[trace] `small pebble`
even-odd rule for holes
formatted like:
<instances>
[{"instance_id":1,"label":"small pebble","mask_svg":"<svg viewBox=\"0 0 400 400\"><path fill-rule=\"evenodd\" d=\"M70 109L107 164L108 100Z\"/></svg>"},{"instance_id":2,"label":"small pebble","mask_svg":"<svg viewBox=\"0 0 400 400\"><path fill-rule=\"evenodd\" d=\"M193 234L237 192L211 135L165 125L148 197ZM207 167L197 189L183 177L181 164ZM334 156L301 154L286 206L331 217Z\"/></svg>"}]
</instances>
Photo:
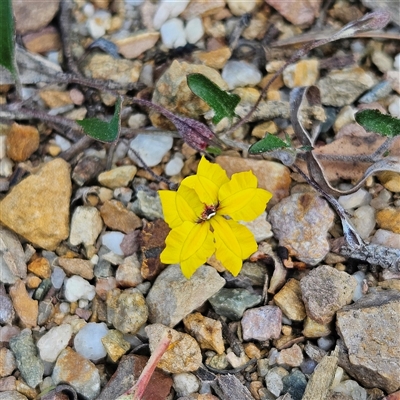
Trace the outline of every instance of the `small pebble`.
<instances>
[{"instance_id":1,"label":"small pebble","mask_svg":"<svg viewBox=\"0 0 400 400\"><path fill-rule=\"evenodd\" d=\"M283 387L283 383L282 379L289 374L283 367L275 367L268 371L268 372L265 378L266 387L274 396L278 397L282 393Z\"/></svg>"},{"instance_id":2,"label":"small pebble","mask_svg":"<svg viewBox=\"0 0 400 400\"><path fill-rule=\"evenodd\" d=\"M363 295L363 282L366 276L364 272L362 271L358 271L351 275L357 280L357 285L354 291L352 300L355 302L356 301L360 299Z\"/></svg>"},{"instance_id":3,"label":"small pebble","mask_svg":"<svg viewBox=\"0 0 400 400\"><path fill-rule=\"evenodd\" d=\"M148 122L148 118L146 114L137 113L132 115L131 115L128 120L128 126L132 129L138 129L144 127Z\"/></svg>"},{"instance_id":4,"label":"small pebble","mask_svg":"<svg viewBox=\"0 0 400 400\"><path fill-rule=\"evenodd\" d=\"M40 338L37 344L40 354L42 360L50 363L55 362L58 356L62 350L66 348L72 335L72 330L71 325L67 324L62 324L62 325L51 328L47 333Z\"/></svg>"},{"instance_id":5,"label":"small pebble","mask_svg":"<svg viewBox=\"0 0 400 400\"><path fill-rule=\"evenodd\" d=\"M356 381L352 380L347 380L340 383L331 390L336 393L341 393L349 396L354 400L366 400L367 398L367 391L359 385Z\"/></svg>"},{"instance_id":6,"label":"small pebble","mask_svg":"<svg viewBox=\"0 0 400 400\"><path fill-rule=\"evenodd\" d=\"M166 175L171 176L172 176L176 175L180 173L184 165L183 159L181 154L175 154L173 158L171 158L170 162L169 160L165 167L165 171Z\"/></svg>"},{"instance_id":7,"label":"small pebble","mask_svg":"<svg viewBox=\"0 0 400 400\"><path fill-rule=\"evenodd\" d=\"M400 70L400 53L398 54L394 57L393 67L397 70Z\"/></svg>"},{"instance_id":8,"label":"small pebble","mask_svg":"<svg viewBox=\"0 0 400 400\"><path fill-rule=\"evenodd\" d=\"M243 334L243 339L247 341L253 339L261 341L265 341L271 339L275 339L279 338L282 325L282 312L278 307L274 306L266 306L252 309L245 311L241 322Z\"/></svg>"},{"instance_id":9,"label":"small pebble","mask_svg":"<svg viewBox=\"0 0 400 400\"><path fill-rule=\"evenodd\" d=\"M65 297L70 303L75 302L80 299L94 300L93 299L96 293L94 286L89 284L89 282L79 276L75 275L70 278L66 279L65 285Z\"/></svg>"},{"instance_id":10,"label":"small pebble","mask_svg":"<svg viewBox=\"0 0 400 400\"><path fill-rule=\"evenodd\" d=\"M346 209L351 209L360 207L366 205L368 205L371 200L371 196L369 192L362 188L351 194L340 196L338 200L341 205Z\"/></svg>"},{"instance_id":11,"label":"small pebble","mask_svg":"<svg viewBox=\"0 0 400 400\"><path fill-rule=\"evenodd\" d=\"M87 21L86 23L89 33L93 39L97 39L105 35L106 31L110 28L111 24L111 14L104 10L97 10Z\"/></svg>"},{"instance_id":12,"label":"small pebble","mask_svg":"<svg viewBox=\"0 0 400 400\"><path fill-rule=\"evenodd\" d=\"M393 101L389 104L388 109L389 112L393 117L400 118L400 97L398 96L396 96Z\"/></svg>"},{"instance_id":13,"label":"small pebble","mask_svg":"<svg viewBox=\"0 0 400 400\"><path fill-rule=\"evenodd\" d=\"M228 61L224 67L222 71L222 77L227 84L230 90L234 89L238 87L253 86L257 85L262 79L262 75L257 67L244 61Z\"/></svg>"},{"instance_id":14,"label":"small pebble","mask_svg":"<svg viewBox=\"0 0 400 400\"><path fill-rule=\"evenodd\" d=\"M291 398L294 400L302 400L303 395L305 391L307 385L307 381L303 373L296 369L292 370L290 374L282 378L283 384L283 388L282 393L286 393L290 394Z\"/></svg>"},{"instance_id":15,"label":"small pebble","mask_svg":"<svg viewBox=\"0 0 400 400\"><path fill-rule=\"evenodd\" d=\"M173 138L169 136L138 134L130 143L130 148L135 150L139 155L144 162L150 167L155 166L159 164L166 153L172 148L173 142ZM130 152L129 157L135 162L139 165L141 165L132 152Z\"/></svg>"},{"instance_id":16,"label":"small pebble","mask_svg":"<svg viewBox=\"0 0 400 400\"><path fill-rule=\"evenodd\" d=\"M160 28L161 38L164 45L169 49L175 48L186 45L186 38L185 32L184 25L182 20L177 18L172 18L164 23Z\"/></svg>"},{"instance_id":17,"label":"small pebble","mask_svg":"<svg viewBox=\"0 0 400 400\"><path fill-rule=\"evenodd\" d=\"M164 23L166 21L170 18L176 17L182 13L185 9L188 4L189 4L190 0L183 0L175 2L171 2L170 0L161 0L159 4L154 16L153 21L153 25L156 30L160 29L160 28Z\"/></svg>"},{"instance_id":18,"label":"small pebble","mask_svg":"<svg viewBox=\"0 0 400 400\"><path fill-rule=\"evenodd\" d=\"M90 360L94 362L98 361L106 356L107 354L106 350L103 345L101 339L106 336L109 331L105 323L97 323L91 322L82 327L76 335L74 339L74 347L77 353Z\"/></svg>"},{"instance_id":19,"label":"small pebble","mask_svg":"<svg viewBox=\"0 0 400 400\"><path fill-rule=\"evenodd\" d=\"M178 374L173 374L173 386L178 396L182 397L184 396L188 396L193 393L198 392L200 387L199 382L195 375L191 373L182 373Z\"/></svg>"},{"instance_id":20,"label":"small pebble","mask_svg":"<svg viewBox=\"0 0 400 400\"><path fill-rule=\"evenodd\" d=\"M111 231L113 232L107 232L103 234L101 238L103 246L104 245L105 246L110 250L117 255L123 256L124 254L122 250L121 249L121 244L125 236L123 233L115 231Z\"/></svg>"},{"instance_id":21,"label":"small pebble","mask_svg":"<svg viewBox=\"0 0 400 400\"><path fill-rule=\"evenodd\" d=\"M317 341L319 348L324 349L322 350L328 351L332 349L336 342L336 339L330 336L325 336L327 337L322 337L317 340Z\"/></svg>"},{"instance_id":22,"label":"small pebble","mask_svg":"<svg viewBox=\"0 0 400 400\"><path fill-rule=\"evenodd\" d=\"M378 229L375 233L371 240L372 243L379 244L383 246L400 249L400 234L392 232L392 231L382 229Z\"/></svg>"},{"instance_id":23,"label":"small pebble","mask_svg":"<svg viewBox=\"0 0 400 400\"><path fill-rule=\"evenodd\" d=\"M366 239L370 236L375 226L375 209L369 205L363 205L355 210L351 220L354 226L361 238Z\"/></svg>"},{"instance_id":24,"label":"small pebble","mask_svg":"<svg viewBox=\"0 0 400 400\"><path fill-rule=\"evenodd\" d=\"M194 44L198 42L202 37L204 35L204 31L202 22L202 18L197 17L188 21L185 28L186 39L188 43Z\"/></svg>"}]
</instances>

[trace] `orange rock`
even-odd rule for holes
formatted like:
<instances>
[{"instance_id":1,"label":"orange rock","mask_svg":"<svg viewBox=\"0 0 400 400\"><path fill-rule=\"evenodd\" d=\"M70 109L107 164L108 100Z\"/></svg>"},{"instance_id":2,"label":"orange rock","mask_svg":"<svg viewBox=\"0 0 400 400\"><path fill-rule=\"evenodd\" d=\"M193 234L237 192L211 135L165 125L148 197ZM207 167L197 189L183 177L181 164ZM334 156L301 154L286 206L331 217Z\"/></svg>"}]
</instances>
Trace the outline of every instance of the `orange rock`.
<instances>
[{"instance_id":1,"label":"orange rock","mask_svg":"<svg viewBox=\"0 0 400 400\"><path fill-rule=\"evenodd\" d=\"M22 40L27 50L34 53L46 53L52 51L59 50L61 47L61 42L60 37L56 28L52 26L48 26L40 31L28 34L23 36Z\"/></svg>"},{"instance_id":2,"label":"orange rock","mask_svg":"<svg viewBox=\"0 0 400 400\"><path fill-rule=\"evenodd\" d=\"M13 302L13 306L22 324L26 328L32 328L37 325L38 309L38 301L31 299L26 290L25 284L22 280L18 279L14 285L10 287L10 296Z\"/></svg>"},{"instance_id":3,"label":"orange rock","mask_svg":"<svg viewBox=\"0 0 400 400\"><path fill-rule=\"evenodd\" d=\"M56 90L44 90L39 93L41 98L49 108L56 108L61 107L67 105L73 104L73 102L70 96L69 92L65 92Z\"/></svg>"},{"instance_id":4,"label":"orange rock","mask_svg":"<svg viewBox=\"0 0 400 400\"><path fill-rule=\"evenodd\" d=\"M33 274L28 274L26 280L26 287L29 289L35 289L39 286L42 281L39 277Z\"/></svg>"},{"instance_id":5,"label":"orange rock","mask_svg":"<svg viewBox=\"0 0 400 400\"><path fill-rule=\"evenodd\" d=\"M154 46L158 40L160 36L160 32L143 32L129 37L118 40L115 42L118 47L118 52L128 59L132 59L136 58L143 53Z\"/></svg>"},{"instance_id":6,"label":"orange rock","mask_svg":"<svg viewBox=\"0 0 400 400\"><path fill-rule=\"evenodd\" d=\"M7 138L6 144L7 148L7 154L9 158L13 160L18 162L25 161L38 149L39 145L40 136L38 131L35 127L26 125L20 125L14 122L8 133Z\"/></svg>"},{"instance_id":7,"label":"orange rock","mask_svg":"<svg viewBox=\"0 0 400 400\"><path fill-rule=\"evenodd\" d=\"M44 279L49 278L50 278L51 274L51 270L49 261L45 258L43 257L39 257L33 261L27 266L28 270L37 276Z\"/></svg>"},{"instance_id":8,"label":"orange rock","mask_svg":"<svg viewBox=\"0 0 400 400\"><path fill-rule=\"evenodd\" d=\"M389 230L395 233L400 233L400 209L390 208L386 208L386 209L379 211L376 216L377 221L378 225L381 229L384 229Z\"/></svg>"},{"instance_id":9,"label":"orange rock","mask_svg":"<svg viewBox=\"0 0 400 400\"><path fill-rule=\"evenodd\" d=\"M208 67L218 69L222 69L231 55L231 50L226 46L218 49L206 52L201 51L194 54L196 58Z\"/></svg>"},{"instance_id":10,"label":"orange rock","mask_svg":"<svg viewBox=\"0 0 400 400\"><path fill-rule=\"evenodd\" d=\"M101 218L102 216L104 222L109 228L121 231L125 233L129 233L142 226L142 222L140 218L135 214L127 209L122 203L116 200L111 200L105 202L100 209Z\"/></svg>"}]
</instances>

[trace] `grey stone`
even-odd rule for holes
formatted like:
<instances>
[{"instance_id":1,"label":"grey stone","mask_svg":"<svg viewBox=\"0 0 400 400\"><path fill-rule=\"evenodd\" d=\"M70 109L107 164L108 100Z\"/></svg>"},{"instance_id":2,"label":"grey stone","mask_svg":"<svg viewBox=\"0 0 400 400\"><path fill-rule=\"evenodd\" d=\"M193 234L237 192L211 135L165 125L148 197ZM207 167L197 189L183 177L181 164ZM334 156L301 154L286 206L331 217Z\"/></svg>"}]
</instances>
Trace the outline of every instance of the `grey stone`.
<instances>
[{"instance_id":1,"label":"grey stone","mask_svg":"<svg viewBox=\"0 0 400 400\"><path fill-rule=\"evenodd\" d=\"M353 304L345 307L337 313L337 326L338 332L342 339L339 357L339 365L343 367L349 375L354 376L364 387L377 387L389 393L399 390L400 386L400 338L398 334L400 323L400 292L393 290L379 290L375 292L369 293Z\"/></svg>"},{"instance_id":2,"label":"grey stone","mask_svg":"<svg viewBox=\"0 0 400 400\"><path fill-rule=\"evenodd\" d=\"M269 217L275 235L279 240L280 245L288 248L289 252L300 260L308 264L315 265L321 261L329 251L329 244L327 238L328 231L332 224L334 219L334 214L325 200L313 193L296 193L281 201L270 210Z\"/></svg>"},{"instance_id":3,"label":"grey stone","mask_svg":"<svg viewBox=\"0 0 400 400\"><path fill-rule=\"evenodd\" d=\"M293 400L301 400L305 391L307 385L307 381L304 374L298 370L294 370L289 375L282 377L283 384L283 388L282 393L289 393Z\"/></svg>"},{"instance_id":4,"label":"grey stone","mask_svg":"<svg viewBox=\"0 0 400 400\"><path fill-rule=\"evenodd\" d=\"M149 321L152 323L161 323L167 326L173 327L181 321L187 315L200 306L224 286L225 281L218 273L215 269L207 265L201 266L193 275L189 281L184 277L178 264L174 264L167 267L156 279L147 296L146 300L149 310Z\"/></svg>"},{"instance_id":5,"label":"grey stone","mask_svg":"<svg viewBox=\"0 0 400 400\"><path fill-rule=\"evenodd\" d=\"M280 336L282 324L282 313L279 307L266 305L262 307L252 309L245 311L241 321L243 336L244 341L253 340L265 341L271 339L278 339Z\"/></svg>"},{"instance_id":6,"label":"grey stone","mask_svg":"<svg viewBox=\"0 0 400 400\"><path fill-rule=\"evenodd\" d=\"M3 325L11 325L15 317L15 311L13 307L12 302L10 298L6 293L4 285L1 282L0 287L0 324Z\"/></svg>"},{"instance_id":7,"label":"grey stone","mask_svg":"<svg viewBox=\"0 0 400 400\"><path fill-rule=\"evenodd\" d=\"M268 371L268 372L265 378L266 386L269 391L274 395L277 397L280 395L283 389L283 378L289 374L283 367L275 367Z\"/></svg>"},{"instance_id":8,"label":"grey stone","mask_svg":"<svg viewBox=\"0 0 400 400\"><path fill-rule=\"evenodd\" d=\"M217 293L213 296L208 299L217 314L224 316L232 320L239 320L243 315L246 309L253 307L261 303L262 296L253 294L247 290L238 288L233 289L223 288Z\"/></svg>"},{"instance_id":9,"label":"grey stone","mask_svg":"<svg viewBox=\"0 0 400 400\"><path fill-rule=\"evenodd\" d=\"M151 221L159 218L163 219L163 214L160 199L156 191L151 190L143 188L137 188L136 193L136 199L131 206L131 210L136 214Z\"/></svg>"},{"instance_id":10,"label":"grey stone","mask_svg":"<svg viewBox=\"0 0 400 400\"><path fill-rule=\"evenodd\" d=\"M28 398L17 391L14 390L10 391L0 392L0 400L28 400Z\"/></svg>"},{"instance_id":11,"label":"grey stone","mask_svg":"<svg viewBox=\"0 0 400 400\"><path fill-rule=\"evenodd\" d=\"M310 318L321 324L329 323L333 318L336 312L344 306L348 304L352 301L353 293L357 285L356 279L345 272L339 271L327 265L323 265L310 271L300 282L302 297L306 308L307 314Z\"/></svg>"},{"instance_id":12,"label":"grey stone","mask_svg":"<svg viewBox=\"0 0 400 400\"><path fill-rule=\"evenodd\" d=\"M10 347L16 359L18 368L24 380L30 387L34 388L43 380L44 366L42 360L38 357L37 350L32 337L32 332L28 329L24 329L19 335L10 339Z\"/></svg>"}]
</instances>

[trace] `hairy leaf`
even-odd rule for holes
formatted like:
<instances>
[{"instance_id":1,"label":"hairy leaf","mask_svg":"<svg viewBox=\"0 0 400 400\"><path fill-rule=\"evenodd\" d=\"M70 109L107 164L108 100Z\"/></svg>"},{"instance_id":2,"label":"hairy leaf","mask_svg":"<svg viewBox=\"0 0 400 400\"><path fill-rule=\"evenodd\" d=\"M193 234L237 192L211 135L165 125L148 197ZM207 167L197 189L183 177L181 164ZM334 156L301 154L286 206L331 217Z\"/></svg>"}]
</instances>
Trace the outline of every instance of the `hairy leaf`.
<instances>
[{"instance_id":1,"label":"hairy leaf","mask_svg":"<svg viewBox=\"0 0 400 400\"><path fill-rule=\"evenodd\" d=\"M84 130L87 135L97 140L108 143L113 142L118 139L120 131L120 121L121 101L121 97L119 97L115 105L114 115L109 122L103 121L97 118L92 118L81 120L76 121Z\"/></svg>"},{"instance_id":2,"label":"hairy leaf","mask_svg":"<svg viewBox=\"0 0 400 400\"><path fill-rule=\"evenodd\" d=\"M187 80L188 85L192 92L203 100L214 110L215 114L212 121L215 124L219 123L224 117L232 118L236 115L234 110L240 101L240 97L235 94L231 94L221 89L204 75L196 73L188 75Z\"/></svg>"},{"instance_id":3,"label":"hairy leaf","mask_svg":"<svg viewBox=\"0 0 400 400\"><path fill-rule=\"evenodd\" d=\"M377 110L366 109L358 112L355 114L355 118L358 124L362 126L368 131L380 134L380 135L392 137L400 135L400 120L384 114Z\"/></svg>"},{"instance_id":4,"label":"hairy leaf","mask_svg":"<svg viewBox=\"0 0 400 400\"><path fill-rule=\"evenodd\" d=\"M286 148L290 147L290 144L275 136L271 134L267 134L264 138L250 146L249 151L248 149L249 154L258 154L273 151L279 149Z\"/></svg>"},{"instance_id":5,"label":"hairy leaf","mask_svg":"<svg viewBox=\"0 0 400 400\"><path fill-rule=\"evenodd\" d=\"M12 10L12 0L0 0L0 5L0 64L10 71L12 75L16 78L17 73L15 61L14 22Z\"/></svg>"}]
</instances>

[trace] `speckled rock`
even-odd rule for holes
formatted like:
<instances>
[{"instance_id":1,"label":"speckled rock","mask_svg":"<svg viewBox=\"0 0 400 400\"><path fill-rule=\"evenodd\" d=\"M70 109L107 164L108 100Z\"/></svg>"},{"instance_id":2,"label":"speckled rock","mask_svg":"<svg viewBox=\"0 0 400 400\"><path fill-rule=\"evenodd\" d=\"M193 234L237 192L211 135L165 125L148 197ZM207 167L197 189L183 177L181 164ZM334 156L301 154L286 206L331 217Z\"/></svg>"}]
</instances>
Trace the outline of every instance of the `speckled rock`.
<instances>
[{"instance_id":1,"label":"speckled rock","mask_svg":"<svg viewBox=\"0 0 400 400\"><path fill-rule=\"evenodd\" d=\"M352 301L353 293L357 285L356 279L345 272L339 271L327 265L323 265L312 270L300 281L302 296L308 316L319 323L326 324L332 320L336 312Z\"/></svg>"},{"instance_id":2,"label":"speckled rock","mask_svg":"<svg viewBox=\"0 0 400 400\"><path fill-rule=\"evenodd\" d=\"M208 300L217 314L224 316L232 320L238 320L242 317L245 310L260 304L262 297L261 295L256 295L245 289L237 288L231 289L223 288Z\"/></svg>"},{"instance_id":3,"label":"speckled rock","mask_svg":"<svg viewBox=\"0 0 400 400\"><path fill-rule=\"evenodd\" d=\"M289 279L287 283L283 287L274 297L274 301L276 305L280 308L285 315L292 320L297 321L302 321L306 317L306 313L303 301L301 295L300 282L295 279Z\"/></svg>"},{"instance_id":4,"label":"speckled rock","mask_svg":"<svg viewBox=\"0 0 400 400\"><path fill-rule=\"evenodd\" d=\"M0 221L12 230L34 244L47 250L54 250L60 242L68 237L69 231L69 213L71 192L70 165L65 161L58 158L43 165L38 173L31 175L16 185L0 203Z\"/></svg>"},{"instance_id":5,"label":"speckled rock","mask_svg":"<svg viewBox=\"0 0 400 400\"><path fill-rule=\"evenodd\" d=\"M14 354L18 368L24 380L30 387L34 388L42 381L44 372L44 366L42 361L38 356L36 347L32 336L32 332L28 329L24 329L18 336L14 336L10 341L10 348Z\"/></svg>"},{"instance_id":6,"label":"speckled rock","mask_svg":"<svg viewBox=\"0 0 400 400\"><path fill-rule=\"evenodd\" d=\"M283 16L294 25L304 25L306 26L311 25L318 13L320 5L320 1L311 2L306 0L302 0L295 3L289 0L266 0L266 3L273 7Z\"/></svg>"},{"instance_id":7,"label":"speckled rock","mask_svg":"<svg viewBox=\"0 0 400 400\"><path fill-rule=\"evenodd\" d=\"M388 208L378 211L376 217L378 226L382 229L388 230L398 234L400 234L400 208Z\"/></svg>"},{"instance_id":8,"label":"speckled rock","mask_svg":"<svg viewBox=\"0 0 400 400\"><path fill-rule=\"evenodd\" d=\"M94 364L77 353L69 347L68 347L62 351L58 358L53 370L52 377L54 384L56 385L62 382L70 385L86 400L95 400L100 392L100 374Z\"/></svg>"},{"instance_id":9,"label":"speckled rock","mask_svg":"<svg viewBox=\"0 0 400 400\"><path fill-rule=\"evenodd\" d=\"M141 274L141 267L140 263L136 254L134 254L125 258L123 263L119 265L115 276L118 287L135 287L139 285L139 284L143 282L143 278Z\"/></svg>"},{"instance_id":10,"label":"speckled rock","mask_svg":"<svg viewBox=\"0 0 400 400\"><path fill-rule=\"evenodd\" d=\"M71 230L69 240L72 245L76 246L82 243L87 246L94 244L103 227L103 222L101 218L100 213L95 207L87 206L80 206L75 209L72 217L71 224Z\"/></svg>"},{"instance_id":11,"label":"speckled rock","mask_svg":"<svg viewBox=\"0 0 400 400\"><path fill-rule=\"evenodd\" d=\"M168 331L172 337L171 343L168 350L164 354L157 365L160 368L170 373L179 373L195 371L200 367L202 360L201 350L197 342L190 335L176 331L164 325L156 323L147 326L145 330L149 338L149 344L151 352L153 352L163 336Z\"/></svg>"},{"instance_id":12,"label":"speckled rock","mask_svg":"<svg viewBox=\"0 0 400 400\"><path fill-rule=\"evenodd\" d=\"M282 325L282 312L278 307L269 305L252 309L245 311L241 323L243 334L243 339L247 341L250 340L254 340L265 341L271 339L276 339L280 337Z\"/></svg>"},{"instance_id":13,"label":"speckled rock","mask_svg":"<svg viewBox=\"0 0 400 400\"><path fill-rule=\"evenodd\" d=\"M142 226L142 222L140 218L135 214L127 209L122 203L116 200L112 200L104 202L100 209L100 213L106 226L107 226L112 230L116 230L121 231L124 233L129 233L134 231Z\"/></svg>"},{"instance_id":14,"label":"speckled rock","mask_svg":"<svg viewBox=\"0 0 400 400\"><path fill-rule=\"evenodd\" d=\"M60 352L66 348L72 335L72 329L71 325L67 324L61 324L60 326L56 326L52 328L41 337L37 343L37 346L39 350L41 359L48 362L55 362Z\"/></svg>"},{"instance_id":15,"label":"speckled rock","mask_svg":"<svg viewBox=\"0 0 400 400\"><path fill-rule=\"evenodd\" d=\"M197 119L201 115L208 111L210 107L190 90L186 81L186 76L191 73L200 73L204 75L212 81L222 89L226 90L227 86L217 71L211 68L201 65L189 64L185 62L180 63L175 60L159 79L153 94L152 101L166 108L174 113ZM155 112L151 112L150 117L152 124L156 127L174 130L175 126L163 116Z\"/></svg>"},{"instance_id":16,"label":"speckled rock","mask_svg":"<svg viewBox=\"0 0 400 400\"><path fill-rule=\"evenodd\" d=\"M225 280L219 275L215 269L207 265L200 267L193 275L190 280L186 279L183 275L179 265L175 264L168 267L157 277L147 296L146 300L149 310L149 321L152 323L161 323L168 326L173 327L181 321L188 314L200 306L225 285Z\"/></svg>"},{"instance_id":17,"label":"speckled rock","mask_svg":"<svg viewBox=\"0 0 400 400\"><path fill-rule=\"evenodd\" d=\"M341 107L352 104L362 93L374 86L375 82L374 78L360 67L356 67L356 68L332 71L325 77L319 80L317 85L321 92L321 98L322 104L337 107Z\"/></svg>"},{"instance_id":18,"label":"speckled rock","mask_svg":"<svg viewBox=\"0 0 400 400\"><path fill-rule=\"evenodd\" d=\"M205 317L201 314L197 312L189 315L184 318L183 322L186 330L191 336L195 337L197 341L202 349L208 349L213 350L219 354L223 353L225 349L224 343L222 335L222 327L221 322L210 318Z\"/></svg>"},{"instance_id":19,"label":"speckled rock","mask_svg":"<svg viewBox=\"0 0 400 400\"><path fill-rule=\"evenodd\" d=\"M290 374L282 378L283 384L283 388L282 393L286 393L290 394L291 398L294 400L302 400L307 384L307 380L304 374L298 370L293 370Z\"/></svg>"},{"instance_id":20,"label":"speckled rock","mask_svg":"<svg viewBox=\"0 0 400 400\"><path fill-rule=\"evenodd\" d=\"M0 378L4 378L5 377L10 376L17 367L17 364L14 355L12 351L4 347L0 349Z\"/></svg>"},{"instance_id":21,"label":"speckled rock","mask_svg":"<svg viewBox=\"0 0 400 400\"><path fill-rule=\"evenodd\" d=\"M127 289L123 291L119 289L115 289L107 293L107 320L117 329L123 333L128 333L135 334L148 319L148 308L145 300L141 292L136 289Z\"/></svg>"},{"instance_id":22,"label":"speckled rock","mask_svg":"<svg viewBox=\"0 0 400 400\"><path fill-rule=\"evenodd\" d=\"M339 363L351 376L355 377L361 385L378 387L390 393L400 389L400 377L398 373L400 366L400 336L393 333L398 331L399 323L400 292L396 290L380 290L364 296L354 304L345 307L337 313L337 321L336 325L344 347L340 347Z\"/></svg>"},{"instance_id":23,"label":"speckled rock","mask_svg":"<svg viewBox=\"0 0 400 400\"><path fill-rule=\"evenodd\" d=\"M38 131L34 126L21 125L13 123L7 135L7 156L14 161L19 162L25 161L39 148L39 144L40 136Z\"/></svg>"},{"instance_id":24,"label":"speckled rock","mask_svg":"<svg viewBox=\"0 0 400 400\"><path fill-rule=\"evenodd\" d=\"M303 360L303 354L301 348L296 344L295 344L289 348L281 350L276 360L276 363L281 366L292 367L298 367L302 364Z\"/></svg>"},{"instance_id":25,"label":"speckled rock","mask_svg":"<svg viewBox=\"0 0 400 400\"><path fill-rule=\"evenodd\" d=\"M0 282L7 284L14 284L18 278L25 279L27 274L27 268L24 251L18 238L14 233L7 229L0 227Z\"/></svg>"},{"instance_id":26,"label":"speckled rock","mask_svg":"<svg viewBox=\"0 0 400 400\"><path fill-rule=\"evenodd\" d=\"M42 257L38 257L28 264L27 268L29 272L30 272L43 279L50 278L51 274L51 269L49 261L46 258Z\"/></svg>"},{"instance_id":27,"label":"speckled rock","mask_svg":"<svg viewBox=\"0 0 400 400\"><path fill-rule=\"evenodd\" d=\"M242 172L250 170L255 174L258 180L258 187L265 189L271 192L273 196L268 205L270 207L289 195L289 188L291 183L290 172L288 168L277 162L251 159L245 159L241 157L221 156L216 157L216 163L226 170L228 176L231 177L232 173Z\"/></svg>"},{"instance_id":28,"label":"speckled rock","mask_svg":"<svg viewBox=\"0 0 400 400\"><path fill-rule=\"evenodd\" d=\"M15 316L15 313L12 302L10 298L7 294L5 288L3 284L0 284L0 305L1 303L0 312L0 324L3 325L11 325L14 320Z\"/></svg>"},{"instance_id":29,"label":"speckled rock","mask_svg":"<svg viewBox=\"0 0 400 400\"><path fill-rule=\"evenodd\" d=\"M156 191L150 190L147 188L138 188L136 192L136 199L133 203L131 208L134 213L151 221L158 219L163 219L163 215L161 203L158 193Z\"/></svg>"},{"instance_id":30,"label":"speckled rock","mask_svg":"<svg viewBox=\"0 0 400 400\"><path fill-rule=\"evenodd\" d=\"M334 214L326 201L317 195L312 193L296 193L282 201L271 209L269 215L269 219L276 237L279 239L279 244L287 248L290 254L295 256L300 260L308 264L315 265L319 263L326 255L329 251L329 244L327 240L327 233L333 222L334 218Z\"/></svg>"},{"instance_id":31,"label":"speckled rock","mask_svg":"<svg viewBox=\"0 0 400 400\"><path fill-rule=\"evenodd\" d=\"M317 338L326 336L330 334L331 332L331 328L330 330L329 324L320 324L312 319L308 317L307 317L304 322L304 328L302 332L302 333L305 337L312 338Z\"/></svg>"},{"instance_id":32,"label":"speckled rock","mask_svg":"<svg viewBox=\"0 0 400 400\"><path fill-rule=\"evenodd\" d=\"M38 309L38 301L31 298L28 293L25 284L22 280L18 279L14 285L10 288L9 293L12 300L15 311L21 322L24 327L31 328L35 327L37 325Z\"/></svg>"},{"instance_id":33,"label":"speckled rock","mask_svg":"<svg viewBox=\"0 0 400 400\"><path fill-rule=\"evenodd\" d=\"M294 64L290 65L284 70L283 75L283 80L286 86L290 88L301 86L309 86L315 84L319 76L319 61L315 59L309 59L307 60L302 60Z\"/></svg>"},{"instance_id":34,"label":"speckled rock","mask_svg":"<svg viewBox=\"0 0 400 400\"><path fill-rule=\"evenodd\" d=\"M94 266L91 261L87 260L72 258L62 258L62 257L58 259L58 263L67 274L69 276L74 275L78 275L85 279L89 280L93 279L94 275Z\"/></svg>"},{"instance_id":35,"label":"speckled rock","mask_svg":"<svg viewBox=\"0 0 400 400\"><path fill-rule=\"evenodd\" d=\"M109 330L107 334L101 339L101 341L108 355L115 364L124 354L128 352L130 348L130 343L124 340L122 332L115 330Z\"/></svg>"},{"instance_id":36,"label":"speckled rock","mask_svg":"<svg viewBox=\"0 0 400 400\"><path fill-rule=\"evenodd\" d=\"M28 398L19 392L15 390L7 390L3 392L0 392L0 400L28 400Z\"/></svg>"},{"instance_id":37,"label":"speckled rock","mask_svg":"<svg viewBox=\"0 0 400 400\"><path fill-rule=\"evenodd\" d=\"M277 397L282 393L283 387L283 383L282 379L289 374L283 367L275 367L271 369L270 369L267 374L265 378L266 387L273 395Z\"/></svg>"}]
</instances>

